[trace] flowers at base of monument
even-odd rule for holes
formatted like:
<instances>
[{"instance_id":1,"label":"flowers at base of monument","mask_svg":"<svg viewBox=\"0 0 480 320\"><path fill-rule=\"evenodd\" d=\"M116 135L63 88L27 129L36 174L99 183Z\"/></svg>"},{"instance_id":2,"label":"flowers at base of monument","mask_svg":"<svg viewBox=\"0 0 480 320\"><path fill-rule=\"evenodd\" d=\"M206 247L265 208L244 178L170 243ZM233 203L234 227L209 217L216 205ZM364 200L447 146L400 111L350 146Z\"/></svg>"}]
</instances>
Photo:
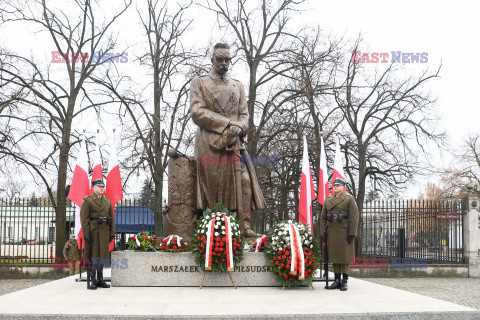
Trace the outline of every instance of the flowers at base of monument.
<instances>
[{"instance_id":1,"label":"flowers at base of monument","mask_svg":"<svg viewBox=\"0 0 480 320\"><path fill-rule=\"evenodd\" d=\"M224 205L220 203L215 205L212 209L209 208L203 212L203 216L197 221L197 226L192 241L192 252L198 265L204 270L220 272L233 271L235 264L239 263L243 258L243 252L242 245L244 241L238 221L235 220L235 213L228 211Z\"/></svg>"},{"instance_id":2,"label":"flowers at base of monument","mask_svg":"<svg viewBox=\"0 0 480 320\"><path fill-rule=\"evenodd\" d=\"M161 251L166 252L183 252L187 251L187 244L185 240L181 237L177 235L169 235L168 237L164 238L161 244L160 249Z\"/></svg>"},{"instance_id":3,"label":"flowers at base of monument","mask_svg":"<svg viewBox=\"0 0 480 320\"><path fill-rule=\"evenodd\" d=\"M126 243L127 245L127 250L133 250L145 252L150 251L156 251L160 249L159 243L158 245L157 242L157 237L154 235L150 235L149 232L143 231L139 233L138 233L134 236L130 237L128 242Z\"/></svg>"},{"instance_id":4,"label":"flowers at base of monument","mask_svg":"<svg viewBox=\"0 0 480 320\"><path fill-rule=\"evenodd\" d=\"M262 235L264 236L260 237L253 241L254 242L250 245L249 250L251 252L262 252L265 250L266 244L267 246L269 242L268 240L268 236L266 235Z\"/></svg>"},{"instance_id":5,"label":"flowers at base of monument","mask_svg":"<svg viewBox=\"0 0 480 320\"><path fill-rule=\"evenodd\" d=\"M312 282L313 275L319 264L319 245L317 241L310 232L309 226L303 223L300 223L289 220L278 223L269 231L269 238L270 242L266 247L265 251L275 276L282 285L289 287L303 285L310 285Z\"/></svg>"}]
</instances>

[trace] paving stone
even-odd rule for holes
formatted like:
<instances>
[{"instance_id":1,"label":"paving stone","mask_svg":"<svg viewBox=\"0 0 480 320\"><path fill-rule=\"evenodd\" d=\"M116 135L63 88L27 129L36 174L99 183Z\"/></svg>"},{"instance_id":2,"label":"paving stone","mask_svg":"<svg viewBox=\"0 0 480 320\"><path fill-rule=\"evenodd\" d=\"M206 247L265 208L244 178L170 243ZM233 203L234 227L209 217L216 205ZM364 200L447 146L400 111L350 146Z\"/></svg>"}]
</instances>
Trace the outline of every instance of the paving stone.
<instances>
[{"instance_id":1,"label":"paving stone","mask_svg":"<svg viewBox=\"0 0 480 320\"><path fill-rule=\"evenodd\" d=\"M399 279L385 278L370 278L365 280L388 286L431 297L466 306L480 310L480 278L403 278Z\"/></svg>"}]
</instances>

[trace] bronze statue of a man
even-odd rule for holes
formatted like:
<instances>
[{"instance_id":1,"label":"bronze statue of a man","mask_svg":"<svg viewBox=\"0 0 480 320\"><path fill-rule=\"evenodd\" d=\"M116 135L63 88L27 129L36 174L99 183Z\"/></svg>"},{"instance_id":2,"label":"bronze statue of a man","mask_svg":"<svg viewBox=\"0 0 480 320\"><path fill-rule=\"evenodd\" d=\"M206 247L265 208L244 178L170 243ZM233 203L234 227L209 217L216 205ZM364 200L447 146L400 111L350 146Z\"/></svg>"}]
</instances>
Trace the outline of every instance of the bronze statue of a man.
<instances>
[{"instance_id":1,"label":"bronze statue of a man","mask_svg":"<svg viewBox=\"0 0 480 320\"><path fill-rule=\"evenodd\" d=\"M190 91L190 111L194 122L198 127L195 144L195 157L197 161L197 209L205 209L221 202L231 211L237 211L237 219L241 221L243 233L247 237L259 236L250 227L251 210L265 209L265 201L257 180L254 168L243 144L243 139L247 134L249 123L249 115L245 97L244 87L242 83L229 77L228 72L231 58L228 45L219 43L214 46L213 54L211 59L213 66L208 75L193 79Z\"/></svg>"}]
</instances>

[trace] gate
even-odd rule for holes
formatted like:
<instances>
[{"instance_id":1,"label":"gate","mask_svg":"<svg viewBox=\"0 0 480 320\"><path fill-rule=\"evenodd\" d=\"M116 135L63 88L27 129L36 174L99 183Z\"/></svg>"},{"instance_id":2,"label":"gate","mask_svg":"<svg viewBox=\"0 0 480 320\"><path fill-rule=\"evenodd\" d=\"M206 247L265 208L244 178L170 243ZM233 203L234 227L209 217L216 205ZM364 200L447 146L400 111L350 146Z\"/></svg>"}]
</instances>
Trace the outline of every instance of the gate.
<instances>
[{"instance_id":1,"label":"gate","mask_svg":"<svg viewBox=\"0 0 480 320\"><path fill-rule=\"evenodd\" d=\"M457 200L440 201L412 200L394 199L396 200L378 200L370 202L364 204L362 216L363 220L363 236L362 255L366 258L411 258L426 261L432 263L464 263L463 252L463 238L461 201Z\"/></svg>"}]
</instances>

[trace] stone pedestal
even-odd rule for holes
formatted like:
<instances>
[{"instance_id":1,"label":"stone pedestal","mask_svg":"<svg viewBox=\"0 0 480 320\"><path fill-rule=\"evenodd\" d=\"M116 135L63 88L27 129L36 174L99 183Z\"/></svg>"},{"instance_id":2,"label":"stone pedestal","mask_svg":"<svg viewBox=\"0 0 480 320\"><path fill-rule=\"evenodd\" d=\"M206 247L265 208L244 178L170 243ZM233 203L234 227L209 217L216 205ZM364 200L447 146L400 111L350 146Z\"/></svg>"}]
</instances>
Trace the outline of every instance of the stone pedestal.
<instances>
[{"instance_id":1,"label":"stone pedestal","mask_svg":"<svg viewBox=\"0 0 480 320\"><path fill-rule=\"evenodd\" d=\"M201 283L204 270L195 263L194 258L191 252L177 253L121 251L116 251L112 253L111 285L119 287L139 286L178 287L199 287ZM235 270L231 274L236 286L240 287L259 286L282 286L275 278L268 264L265 253L259 253L245 252L243 261L235 266ZM208 271L207 270L203 286L208 287L233 287L227 273L220 273Z\"/></svg>"},{"instance_id":2,"label":"stone pedestal","mask_svg":"<svg viewBox=\"0 0 480 320\"><path fill-rule=\"evenodd\" d=\"M463 198L463 214L464 212L463 221L463 252L465 259L469 266L469 277L480 278L480 205L479 198L473 195L472 191L473 187L468 185L466 186L469 191L468 195Z\"/></svg>"},{"instance_id":3,"label":"stone pedestal","mask_svg":"<svg viewBox=\"0 0 480 320\"><path fill-rule=\"evenodd\" d=\"M168 165L168 204L166 209L163 213L163 237L174 234L179 235L185 239L190 247L190 241L196 226L196 162L193 158L181 155L174 151L169 153L170 158Z\"/></svg>"}]
</instances>

